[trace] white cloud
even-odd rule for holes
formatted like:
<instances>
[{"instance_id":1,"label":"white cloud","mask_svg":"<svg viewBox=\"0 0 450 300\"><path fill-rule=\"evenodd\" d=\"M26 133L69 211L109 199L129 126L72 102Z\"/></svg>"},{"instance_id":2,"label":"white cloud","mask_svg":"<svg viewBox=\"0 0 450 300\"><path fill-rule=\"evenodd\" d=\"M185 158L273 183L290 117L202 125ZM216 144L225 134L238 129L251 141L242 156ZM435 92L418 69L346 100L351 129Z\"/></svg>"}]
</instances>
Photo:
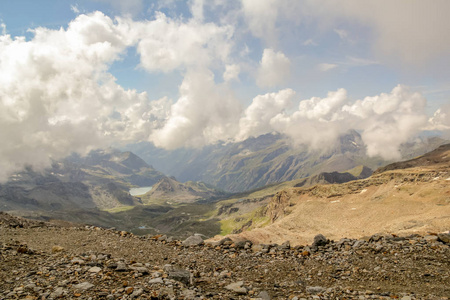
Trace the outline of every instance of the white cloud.
<instances>
[{"instance_id":1,"label":"white cloud","mask_svg":"<svg viewBox=\"0 0 450 300\"><path fill-rule=\"evenodd\" d=\"M242 5L244 13L250 29L253 35L264 40L268 41L272 45L276 43L277 38L276 27L276 23L278 16L278 9L279 3L275 0L260 0L256 1L250 0L242 0Z\"/></svg>"},{"instance_id":2,"label":"white cloud","mask_svg":"<svg viewBox=\"0 0 450 300\"><path fill-rule=\"evenodd\" d=\"M432 117L428 119L428 125L425 130L436 130L443 131L446 137L449 138L450 136L450 105L447 105L443 107L436 110Z\"/></svg>"},{"instance_id":3,"label":"white cloud","mask_svg":"<svg viewBox=\"0 0 450 300\"><path fill-rule=\"evenodd\" d=\"M335 92L329 92L326 98L313 97L313 98L306 100L300 102L298 111L294 114L302 118L312 119L322 121L332 121L340 119L340 110L345 103L348 102L347 94L346 90L341 88Z\"/></svg>"},{"instance_id":4,"label":"white cloud","mask_svg":"<svg viewBox=\"0 0 450 300\"><path fill-rule=\"evenodd\" d=\"M204 0L190 0L189 3L191 12L194 19L200 22L203 22L204 17L203 12L204 4Z\"/></svg>"},{"instance_id":5,"label":"white cloud","mask_svg":"<svg viewBox=\"0 0 450 300\"><path fill-rule=\"evenodd\" d=\"M290 60L280 51L276 52L272 49L265 49L260 63L260 66L257 72L257 76L256 81L258 86L263 87L271 87L276 86L282 84L285 80L289 78L290 74Z\"/></svg>"},{"instance_id":6,"label":"white cloud","mask_svg":"<svg viewBox=\"0 0 450 300\"><path fill-rule=\"evenodd\" d=\"M76 14L79 14L80 12L80 11L77 5L71 5L70 7L72 11Z\"/></svg>"},{"instance_id":7,"label":"white cloud","mask_svg":"<svg viewBox=\"0 0 450 300\"><path fill-rule=\"evenodd\" d=\"M215 60L226 60L229 54L231 46L230 40L233 34L233 28L228 26L221 27L211 23L203 24L192 20L186 23L179 20L174 20L159 12L154 21L134 23L133 26L138 28L136 34L139 40L137 50L141 57L141 66L148 71L158 71L169 72L176 69L197 66L207 66Z\"/></svg>"},{"instance_id":8,"label":"white cloud","mask_svg":"<svg viewBox=\"0 0 450 300\"><path fill-rule=\"evenodd\" d=\"M21 37L13 39L8 35L0 36L0 126L8 129L0 131L0 139L4 141L0 147L0 182L12 173L19 170L26 164L42 167L48 166L50 160L64 157L73 151L84 153L94 148L106 146L113 142L147 139L155 123L155 115L162 116L155 111L155 105L163 101L151 103L146 93L139 93L134 90L125 90L115 82L115 78L107 72L109 65L120 58L125 49L136 41L130 40L129 27L123 20L114 21L100 12L87 15L81 15L71 22L66 29L52 30L44 28L34 29L34 37L28 41Z\"/></svg>"},{"instance_id":9,"label":"white cloud","mask_svg":"<svg viewBox=\"0 0 450 300\"><path fill-rule=\"evenodd\" d=\"M398 85L388 94L383 93L377 96L365 98L357 101L353 105L344 106L342 109L357 118L357 125L362 131L362 137L367 146L367 153L371 156L379 155L387 159L400 159L399 146L418 133L426 126L427 118L425 112L426 100L421 94L412 92L408 87Z\"/></svg>"},{"instance_id":10,"label":"white cloud","mask_svg":"<svg viewBox=\"0 0 450 300\"><path fill-rule=\"evenodd\" d=\"M337 67L339 65L335 64L325 63L320 63L322 64L318 64L317 67L320 71L325 72L333 69Z\"/></svg>"},{"instance_id":11,"label":"white cloud","mask_svg":"<svg viewBox=\"0 0 450 300\"><path fill-rule=\"evenodd\" d=\"M240 70L240 66L237 64L230 64L232 65L227 65L225 66L226 68L224 73L223 76L224 81L238 80L239 78Z\"/></svg>"},{"instance_id":12,"label":"white cloud","mask_svg":"<svg viewBox=\"0 0 450 300\"><path fill-rule=\"evenodd\" d=\"M280 113L273 117L270 121L273 130L287 134L298 144L306 144L313 148L318 149L328 146L336 141L340 135L351 129L355 129L361 132L362 138L367 146L367 153L371 156L380 156L386 159L400 159L400 154L398 150L401 144L406 142L422 130L427 124L427 118L425 112L426 100L421 94L412 92L407 87L399 85L388 94L383 93L379 95L365 98L351 103L344 88L334 92L330 92L326 98L313 98L301 101L298 110L292 114Z\"/></svg>"},{"instance_id":13,"label":"white cloud","mask_svg":"<svg viewBox=\"0 0 450 300\"><path fill-rule=\"evenodd\" d=\"M269 125L272 118L281 113L291 105L291 101L295 94L294 90L286 89L275 93L269 93L264 95L260 95L254 98L250 106L245 111L244 115L239 122L239 127L240 131L236 138L237 141L241 141L253 136L255 137L275 130Z\"/></svg>"},{"instance_id":14,"label":"white cloud","mask_svg":"<svg viewBox=\"0 0 450 300\"><path fill-rule=\"evenodd\" d=\"M151 134L150 139L156 146L168 149L174 149L182 146L199 148L205 145L230 139L238 132L238 122L241 111L241 106L227 86L215 84L213 73L205 69L191 70L185 77L180 87L180 97L175 104L172 105L167 121L162 128L156 130Z\"/></svg>"}]
</instances>

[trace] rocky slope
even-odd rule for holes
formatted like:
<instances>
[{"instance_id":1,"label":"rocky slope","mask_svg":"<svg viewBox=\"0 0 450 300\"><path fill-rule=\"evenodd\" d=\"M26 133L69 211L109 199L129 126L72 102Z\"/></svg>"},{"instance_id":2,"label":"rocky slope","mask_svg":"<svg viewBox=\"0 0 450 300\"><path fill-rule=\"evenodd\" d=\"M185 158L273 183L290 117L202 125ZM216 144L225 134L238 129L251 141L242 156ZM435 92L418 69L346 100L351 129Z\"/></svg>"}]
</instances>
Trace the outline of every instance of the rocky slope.
<instances>
[{"instance_id":1,"label":"rocky slope","mask_svg":"<svg viewBox=\"0 0 450 300\"><path fill-rule=\"evenodd\" d=\"M153 203L158 203L162 202L175 204L176 203L193 203L197 201L221 197L225 197L227 194L213 187L200 182L193 182L179 183L176 179L168 177L163 177L153 186L151 190L141 197L144 204Z\"/></svg>"},{"instance_id":2,"label":"rocky slope","mask_svg":"<svg viewBox=\"0 0 450 300\"><path fill-rule=\"evenodd\" d=\"M130 187L138 185L152 185L165 175L155 170L141 159L132 153L109 149L110 150L94 151L84 158L74 155L60 162L54 162L52 167L42 172L35 172L30 168L12 176L8 182L0 185L0 208L4 211L29 212L35 213L39 211L49 212L54 211L60 211L102 209L109 209L117 206L138 204L138 200L130 195L128 191Z\"/></svg>"},{"instance_id":3,"label":"rocky slope","mask_svg":"<svg viewBox=\"0 0 450 300\"><path fill-rule=\"evenodd\" d=\"M200 236L193 236L183 242L171 240L164 236L151 236L137 237L128 233L88 226L77 226L66 223L49 223L26 220L0 213L0 299L260 299L403 299L447 299L450 294L450 234L419 236L374 235L359 239L342 239L334 242L319 234L307 244L293 247L287 242L280 245L254 244L248 241L235 241L227 239L204 245Z\"/></svg>"},{"instance_id":4,"label":"rocky slope","mask_svg":"<svg viewBox=\"0 0 450 300\"><path fill-rule=\"evenodd\" d=\"M246 140L242 142L208 146L201 149L178 149L171 152L156 148L148 143L130 145L127 149L132 151L163 172L174 176L182 182L187 181L203 181L226 191L235 192L240 192L257 188L270 184L298 179L316 175L322 172L343 172L360 165L373 169L390 163L379 158L369 158L366 154L366 148L358 132L351 131L340 137L336 144L327 148L312 151L303 145L293 146L288 138L278 134L268 134ZM439 138L423 138L402 146L401 152L404 159L409 159L432 150L446 141Z\"/></svg>"},{"instance_id":5,"label":"rocky slope","mask_svg":"<svg viewBox=\"0 0 450 300\"><path fill-rule=\"evenodd\" d=\"M309 240L319 231L334 239L345 237L353 238L378 233L397 233L409 234L447 231L450 227L450 145L444 145L434 151L410 161L392 164L375 172L371 177L342 184L328 185L318 185L306 188L289 188L279 192L275 195L267 206L266 215L271 221L271 225L241 233L241 237L257 242L280 242L289 239L293 244L303 243Z\"/></svg>"}]
</instances>

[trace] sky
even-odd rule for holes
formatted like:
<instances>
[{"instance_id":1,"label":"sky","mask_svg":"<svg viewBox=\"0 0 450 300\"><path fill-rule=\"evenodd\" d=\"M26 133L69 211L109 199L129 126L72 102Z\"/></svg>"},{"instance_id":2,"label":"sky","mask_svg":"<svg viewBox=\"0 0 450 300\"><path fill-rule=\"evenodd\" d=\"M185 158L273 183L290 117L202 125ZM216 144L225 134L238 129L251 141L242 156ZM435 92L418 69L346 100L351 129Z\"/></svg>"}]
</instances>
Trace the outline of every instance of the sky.
<instances>
[{"instance_id":1,"label":"sky","mask_svg":"<svg viewBox=\"0 0 450 300\"><path fill-rule=\"evenodd\" d=\"M367 155L399 160L399 146L425 132L432 132L450 138L450 17L450 1L390 0L346 0L338 1L316 0L169 0L163 1L121 0L16 0L0 2L0 181L27 165L43 168L73 152L83 154L97 148L147 141L161 148L197 147L224 142L236 142L271 132L279 132L291 138L294 145L306 144L313 150L334 143L340 135L351 129L358 130L367 146Z\"/></svg>"}]
</instances>

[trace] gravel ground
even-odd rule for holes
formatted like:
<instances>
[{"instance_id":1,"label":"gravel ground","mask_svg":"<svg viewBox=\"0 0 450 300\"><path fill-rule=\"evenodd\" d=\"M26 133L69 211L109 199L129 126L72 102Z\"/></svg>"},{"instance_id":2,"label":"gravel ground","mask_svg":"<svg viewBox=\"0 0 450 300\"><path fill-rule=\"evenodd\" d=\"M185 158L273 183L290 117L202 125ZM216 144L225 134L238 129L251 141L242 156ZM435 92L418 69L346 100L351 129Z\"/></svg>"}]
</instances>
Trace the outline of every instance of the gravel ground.
<instances>
[{"instance_id":1,"label":"gravel ground","mask_svg":"<svg viewBox=\"0 0 450 300\"><path fill-rule=\"evenodd\" d=\"M232 241L228 239L204 245L198 236L184 242L174 241L164 236L148 237L138 237L129 233L95 227L76 226L65 223L48 223L23 219L0 213L0 299L265 299L449 299L450 293L450 237L448 233L401 237L390 235L375 235L358 239L343 239L339 241L330 241L319 234L310 245L291 247L288 242L281 245L253 245L247 241Z\"/></svg>"}]
</instances>

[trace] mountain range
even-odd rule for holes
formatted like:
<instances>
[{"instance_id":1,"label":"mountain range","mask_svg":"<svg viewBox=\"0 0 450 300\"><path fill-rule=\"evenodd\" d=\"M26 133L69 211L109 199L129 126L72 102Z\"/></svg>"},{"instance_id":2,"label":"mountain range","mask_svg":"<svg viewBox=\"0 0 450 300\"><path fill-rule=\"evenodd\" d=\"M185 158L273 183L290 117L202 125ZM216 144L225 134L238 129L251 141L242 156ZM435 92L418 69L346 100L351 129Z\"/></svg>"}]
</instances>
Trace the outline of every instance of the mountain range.
<instances>
[{"instance_id":1,"label":"mountain range","mask_svg":"<svg viewBox=\"0 0 450 300\"><path fill-rule=\"evenodd\" d=\"M145 160L130 151L122 151L115 149L97 150L84 157L75 154L63 160L54 162L51 168L38 173L29 167L22 172L12 175L9 181L0 185L0 210L23 216L41 219L59 219L108 227L117 227L139 234L168 234L181 237L198 232L208 235L238 233L268 225L274 220L267 211L275 196L282 190L303 189L320 184L337 184L369 178L376 166L386 164L379 158L369 158L365 153L365 148L357 131L351 131L346 135L342 136L338 145L318 152L311 151L304 147L293 147L285 137L277 134L268 134L239 143L209 146L202 149L182 149L171 151L147 147L143 144L133 146L146 156ZM414 157L446 141L438 138L425 138L403 146L402 151L408 157ZM178 170L180 181L157 170L150 164L165 165L165 169ZM147 187L142 195L130 195L130 188ZM230 190L239 192L230 194Z\"/></svg>"},{"instance_id":2,"label":"mountain range","mask_svg":"<svg viewBox=\"0 0 450 300\"><path fill-rule=\"evenodd\" d=\"M156 148L149 143L144 143L129 145L125 149L136 154L165 174L173 176L182 182L189 181L201 181L212 185L229 192L241 192L261 187L270 184L304 178L324 172L343 172L358 167L364 166L372 170L392 162L384 160L379 157L368 157L366 153L366 147L359 133L351 129L347 134L341 136L338 142L326 148L312 150L304 145L292 145L291 140L281 134L266 134L237 143L219 144L204 147L200 149L188 149L184 148L171 151ZM409 159L432 150L445 142L446 140L436 137L418 139L414 141L403 145L400 150L403 159Z\"/></svg>"}]
</instances>

